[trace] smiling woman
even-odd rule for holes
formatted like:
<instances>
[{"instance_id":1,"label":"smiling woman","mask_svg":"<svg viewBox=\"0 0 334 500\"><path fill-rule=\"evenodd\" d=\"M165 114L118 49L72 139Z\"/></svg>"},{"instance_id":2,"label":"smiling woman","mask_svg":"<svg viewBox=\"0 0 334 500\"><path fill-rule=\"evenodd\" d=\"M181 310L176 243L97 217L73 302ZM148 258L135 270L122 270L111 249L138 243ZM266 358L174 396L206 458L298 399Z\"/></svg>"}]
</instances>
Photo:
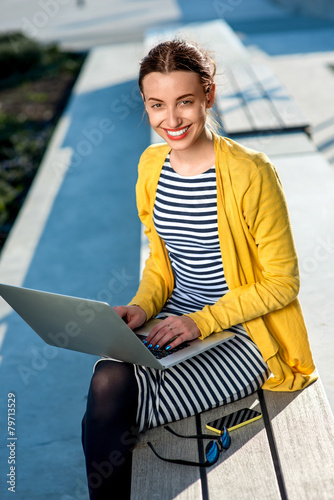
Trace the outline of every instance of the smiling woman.
<instances>
[{"instance_id":1,"label":"smiling woman","mask_svg":"<svg viewBox=\"0 0 334 500\"><path fill-rule=\"evenodd\" d=\"M208 54L194 45L181 40L177 40L161 44L154 48L142 62L139 77L139 85L151 126L159 136L170 145L172 150L173 166L179 173L187 175L187 171L193 173L201 173L214 163L213 139L211 134L205 126L208 118L208 112L214 104L215 98L215 87L214 78L216 71L216 65ZM195 155L199 164L195 172L193 159ZM181 155L177 153L182 151Z\"/></svg>"},{"instance_id":2,"label":"smiling woman","mask_svg":"<svg viewBox=\"0 0 334 500\"><path fill-rule=\"evenodd\" d=\"M144 344L154 353L171 352L183 343L229 329L235 336L226 342L162 371L115 361L105 358L98 362L91 383L83 426L83 441L91 500L109 498L112 493L119 498L128 498L131 468L131 454L138 432L199 413L247 396L262 386L267 390L293 391L301 389L314 380L314 366L302 314L297 297L299 286L298 264L284 194L276 170L265 155L248 149L227 138L218 136L207 125L207 115L215 100L215 65L207 54L192 44L179 40L163 42L152 49L141 63L139 86L151 126L165 142L148 148L141 156L136 190L138 212L150 243L150 253L136 295L128 305L115 307L116 311L133 330L154 317L162 319L152 328ZM96 464L107 464L109 473L103 468L97 483ZM110 462L116 451L119 458L117 467L111 467Z\"/></svg>"},{"instance_id":3,"label":"smiling woman","mask_svg":"<svg viewBox=\"0 0 334 500\"><path fill-rule=\"evenodd\" d=\"M201 173L208 169L214 162L213 138L209 130L205 127L207 116L207 110L211 108L214 102L215 86L213 82L206 93L202 87L199 75L188 71L173 71L170 73L164 74L157 72L150 73L143 79L142 94L149 120L152 127L171 147L171 160L176 171L182 175L187 175L187 172L196 173ZM195 166L193 160L195 155L199 163Z\"/></svg>"}]
</instances>

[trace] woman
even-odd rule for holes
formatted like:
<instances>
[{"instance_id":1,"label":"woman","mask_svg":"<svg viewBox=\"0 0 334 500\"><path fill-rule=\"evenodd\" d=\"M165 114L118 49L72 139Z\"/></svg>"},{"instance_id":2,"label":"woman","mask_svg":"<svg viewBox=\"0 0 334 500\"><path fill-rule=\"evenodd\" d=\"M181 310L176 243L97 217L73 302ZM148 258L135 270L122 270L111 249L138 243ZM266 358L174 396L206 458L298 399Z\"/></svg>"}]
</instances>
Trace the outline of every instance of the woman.
<instances>
[{"instance_id":1,"label":"woman","mask_svg":"<svg viewBox=\"0 0 334 500\"><path fill-rule=\"evenodd\" d=\"M133 330L155 316L163 318L152 330L147 339L149 349L174 348L183 342L198 338L202 339L214 332L229 329L235 333L235 337L223 344L165 371L161 371L108 360L98 362L91 383L83 429L83 440L91 499L109 498L112 492L119 492L114 498L128 498L130 479L131 452L139 431L189 416L241 398L263 387L270 390L291 391L301 389L314 380L314 367L302 314L297 297L299 286L298 264L283 191L275 169L265 155L245 148L233 141L216 135L207 128L207 114L215 99L215 64L205 52L187 42L175 40L159 44L141 61L139 86L151 126L166 143L148 147L141 157L136 191L139 216L145 226L151 250L137 293L129 305L114 308Z\"/></svg>"}]
</instances>

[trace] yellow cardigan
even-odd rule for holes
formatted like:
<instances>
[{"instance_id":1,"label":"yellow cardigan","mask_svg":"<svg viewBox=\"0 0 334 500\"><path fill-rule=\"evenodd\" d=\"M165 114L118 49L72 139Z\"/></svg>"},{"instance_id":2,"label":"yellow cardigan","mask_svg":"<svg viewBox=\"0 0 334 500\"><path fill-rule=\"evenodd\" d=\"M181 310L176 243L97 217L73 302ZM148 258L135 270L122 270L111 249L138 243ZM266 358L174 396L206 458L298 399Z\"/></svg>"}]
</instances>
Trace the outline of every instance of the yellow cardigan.
<instances>
[{"instance_id":1,"label":"yellow cardigan","mask_svg":"<svg viewBox=\"0 0 334 500\"><path fill-rule=\"evenodd\" d=\"M266 155L250 150L231 140L213 134L216 160L218 228L223 264L229 292L213 305L207 305L200 311L188 314L196 323L201 333L201 338L239 323L243 324L247 332L259 348L272 373L262 388L280 391L293 391L301 389L315 380L314 365L302 312L297 297L300 283L297 257L284 194L276 171ZM157 144L149 147L141 156L136 189L138 212L150 244L150 252L137 293L130 303L139 305L147 314L148 319L154 317L160 311L173 290L173 274L165 245L156 232L153 221L153 210L158 181L165 158L170 149L167 144Z\"/></svg>"}]
</instances>

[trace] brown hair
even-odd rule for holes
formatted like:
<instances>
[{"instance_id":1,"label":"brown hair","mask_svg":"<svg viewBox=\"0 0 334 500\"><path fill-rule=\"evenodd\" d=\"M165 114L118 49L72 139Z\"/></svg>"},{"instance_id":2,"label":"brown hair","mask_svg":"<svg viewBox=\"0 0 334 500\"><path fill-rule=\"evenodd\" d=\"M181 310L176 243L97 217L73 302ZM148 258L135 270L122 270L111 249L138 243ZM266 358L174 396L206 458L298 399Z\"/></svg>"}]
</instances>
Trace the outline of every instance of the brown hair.
<instances>
[{"instance_id":1,"label":"brown hair","mask_svg":"<svg viewBox=\"0 0 334 500\"><path fill-rule=\"evenodd\" d=\"M199 48L194 44L184 40L174 39L175 40L163 42L152 48L146 56L142 60L140 64L139 81L138 81L140 90L143 94L143 80L145 76L152 72L169 73L173 71L190 71L199 74L201 83L205 94L209 92L211 86L214 82L214 76L216 72L216 65L207 52Z\"/></svg>"}]
</instances>

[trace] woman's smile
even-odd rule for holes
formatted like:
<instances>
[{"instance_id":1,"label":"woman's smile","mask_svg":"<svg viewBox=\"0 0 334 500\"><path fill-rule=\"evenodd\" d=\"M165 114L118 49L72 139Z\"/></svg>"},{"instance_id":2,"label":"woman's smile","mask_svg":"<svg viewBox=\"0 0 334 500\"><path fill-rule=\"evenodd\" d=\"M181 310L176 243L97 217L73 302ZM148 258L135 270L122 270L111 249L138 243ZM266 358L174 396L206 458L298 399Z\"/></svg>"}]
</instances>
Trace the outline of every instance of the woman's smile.
<instances>
[{"instance_id":1,"label":"woman's smile","mask_svg":"<svg viewBox=\"0 0 334 500\"><path fill-rule=\"evenodd\" d=\"M171 140L179 140L184 138L187 134L191 126L192 125L189 125L182 128L174 129L164 129Z\"/></svg>"}]
</instances>

